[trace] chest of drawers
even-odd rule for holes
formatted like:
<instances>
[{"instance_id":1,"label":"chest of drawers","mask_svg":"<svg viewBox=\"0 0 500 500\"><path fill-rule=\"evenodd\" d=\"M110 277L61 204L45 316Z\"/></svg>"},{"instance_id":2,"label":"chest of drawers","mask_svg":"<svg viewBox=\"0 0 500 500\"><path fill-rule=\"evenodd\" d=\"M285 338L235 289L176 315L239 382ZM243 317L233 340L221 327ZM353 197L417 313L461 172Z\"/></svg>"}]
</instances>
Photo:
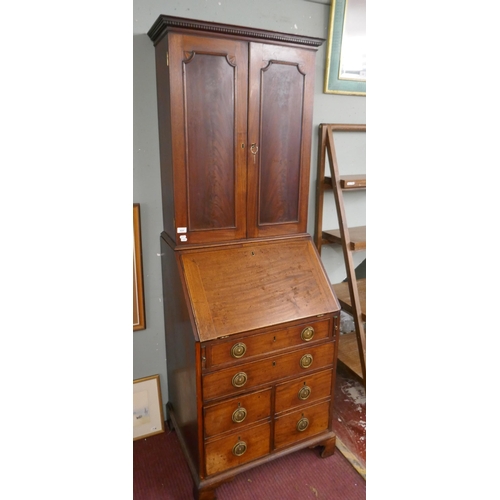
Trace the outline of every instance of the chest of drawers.
<instances>
[{"instance_id":1,"label":"chest of drawers","mask_svg":"<svg viewBox=\"0 0 500 500\"><path fill-rule=\"evenodd\" d=\"M332 454L335 443L331 422L339 320L339 307L309 234L218 245L177 248L164 233L162 240L162 255L164 283L168 379L169 385L168 420L178 434L195 483L194 496L198 499L214 499L216 487L244 470L303 447L324 446L323 457Z\"/></svg>"}]
</instances>

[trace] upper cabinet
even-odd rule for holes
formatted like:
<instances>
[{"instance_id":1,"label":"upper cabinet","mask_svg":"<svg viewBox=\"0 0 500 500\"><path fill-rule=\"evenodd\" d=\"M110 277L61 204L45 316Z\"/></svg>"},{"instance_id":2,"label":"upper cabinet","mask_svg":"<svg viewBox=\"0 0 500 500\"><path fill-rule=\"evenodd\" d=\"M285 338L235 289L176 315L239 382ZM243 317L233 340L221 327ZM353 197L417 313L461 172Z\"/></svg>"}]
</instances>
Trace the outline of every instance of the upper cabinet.
<instances>
[{"instance_id":1,"label":"upper cabinet","mask_svg":"<svg viewBox=\"0 0 500 500\"><path fill-rule=\"evenodd\" d=\"M315 63L316 50L324 40L164 16L160 16L148 34L155 44L164 229L175 245L206 243L306 232L310 167Z\"/></svg>"}]
</instances>

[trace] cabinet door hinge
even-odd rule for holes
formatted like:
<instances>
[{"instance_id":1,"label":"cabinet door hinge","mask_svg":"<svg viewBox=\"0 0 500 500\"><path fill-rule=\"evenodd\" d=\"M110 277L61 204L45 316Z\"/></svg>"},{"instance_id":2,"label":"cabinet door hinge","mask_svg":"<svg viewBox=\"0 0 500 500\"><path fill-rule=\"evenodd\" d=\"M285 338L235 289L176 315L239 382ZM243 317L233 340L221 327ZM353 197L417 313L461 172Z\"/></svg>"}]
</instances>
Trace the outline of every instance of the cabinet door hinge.
<instances>
[{"instance_id":1,"label":"cabinet door hinge","mask_svg":"<svg viewBox=\"0 0 500 500\"><path fill-rule=\"evenodd\" d=\"M166 54L166 65L169 66L169 55L167 51Z\"/></svg>"}]
</instances>

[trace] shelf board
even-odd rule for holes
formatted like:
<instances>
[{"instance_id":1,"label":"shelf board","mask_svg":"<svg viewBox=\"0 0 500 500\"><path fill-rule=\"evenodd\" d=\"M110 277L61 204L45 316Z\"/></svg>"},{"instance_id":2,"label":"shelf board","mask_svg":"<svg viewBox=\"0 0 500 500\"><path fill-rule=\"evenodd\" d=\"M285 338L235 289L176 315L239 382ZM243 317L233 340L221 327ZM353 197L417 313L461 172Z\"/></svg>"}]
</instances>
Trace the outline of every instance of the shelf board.
<instances>
[{"instance_id":1,"label":"shelf board","mask_svg":"<svg viewBox=\"0 0 500 500\"><path fill-rule=\"evenodd\" d=\"M345 175L340 177L340 186L342 190L349 190L366 189L366 174L360 174L358 175ZM328 189L332 189L332 177L324 176L323 186Z\"/></svg>"},{"instance_id":2,"label":"shelf board","mask_svg":"<svg viewBox=\"0 0 500 500\"><path fill-rule=\"evenodd\" d=\"M353 315L353 310L347 282L342 282L337 284L333 284L332 286L337 297L340 303L342 310L352 315ZM357 280L358 291L362 313L362 317L363 321L366 321L366 279L365 278Z\"/></svg>"},{"instance_id":3,"label":"shelf board","mask_svg":"<svg viewBox=\"0 0 500 500\"><path fill-rule=\"evenodd\" d=\"M351 370L362 379L363 379L361 364L358 348L357 338L355 331L350 333L342 334L339 337L338 356L338 360L348 367Z\"/></svg>"},{"instance_id":4,"label":"shelf board","mask_svg":"<svg viewBox=\"0 0 500 500\"><path fill-rule=\"evenodd\" d=\"M366 175L346 175L340 177L340 185L343 190L362 189L366 189Z\"/></svg>"},{"instance_id":5,"label":"shelf board","mask_svg":"<svg viewBox=\"0 0 500 500\"><path fill-rule=\"evenodd\" d=\"M349 228L350 245L349 249L353 251L363 250L366 249L366 226L355 227ZM322 234L323 239L327 241L327 243L336 243L341 244L342 242L339 228L334 230L323 231Z\"/></svg>"}]
</instances>

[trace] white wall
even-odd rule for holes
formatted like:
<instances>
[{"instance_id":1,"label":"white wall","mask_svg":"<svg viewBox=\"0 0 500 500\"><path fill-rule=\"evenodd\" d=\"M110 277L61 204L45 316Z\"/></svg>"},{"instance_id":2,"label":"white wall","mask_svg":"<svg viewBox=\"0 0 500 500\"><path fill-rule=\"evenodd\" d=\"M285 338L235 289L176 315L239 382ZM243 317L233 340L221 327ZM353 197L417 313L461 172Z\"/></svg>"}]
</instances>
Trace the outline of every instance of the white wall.
<instances>
[{"instance_id":1,"label":"white wall","mask_svg":"<svg viewBox=\"0 0 500 500\"><path fill-rule=\"evenodd\" d=\"M160 373L164 404L168 399L163 314L159 236L162 230L162 223L154 55L154 48L146 33L160 14L177 16L291 33L327 39L330 10L330 0L210 0L171 0L164 2L157 0L136 0L134 4L134 145L134 175L133 201L141 205L142 238L147 330L134 332L133 360L134 364L133 371L134 379ZM316 84L313 123L313 149L311 157L311 177L308 230L312 235L314 224L315 196L315 185L317 162L317 136L319 123L366 123L366 97L323 94L323 85L326 57L326 41L318 51L316 67ZM364 171L366 150L363 136L355 133L356 137L339 139L338 154L341 170L346 173ZM335 250L326 247L323 252L323 260L332 282L341 282L345 275L340 248ZM347 217L351 225L365 225L365 202L364 193L350 193L346 205ZM332 199L328 199L324 220L330 228L338 227ZM365 254L356 254L356 263L361 262Z\"/></svg>"}]
</instances>

